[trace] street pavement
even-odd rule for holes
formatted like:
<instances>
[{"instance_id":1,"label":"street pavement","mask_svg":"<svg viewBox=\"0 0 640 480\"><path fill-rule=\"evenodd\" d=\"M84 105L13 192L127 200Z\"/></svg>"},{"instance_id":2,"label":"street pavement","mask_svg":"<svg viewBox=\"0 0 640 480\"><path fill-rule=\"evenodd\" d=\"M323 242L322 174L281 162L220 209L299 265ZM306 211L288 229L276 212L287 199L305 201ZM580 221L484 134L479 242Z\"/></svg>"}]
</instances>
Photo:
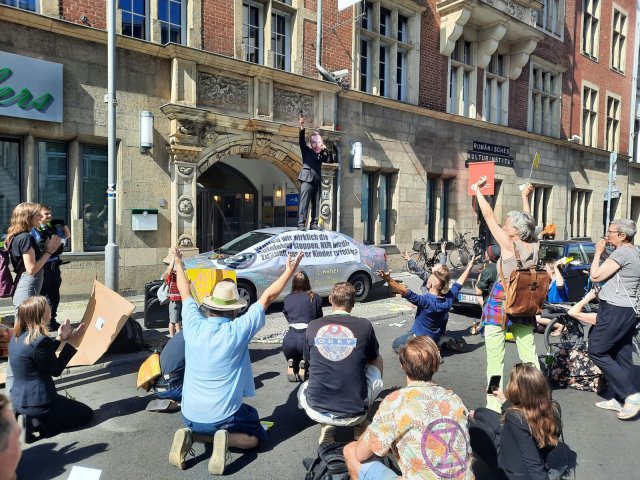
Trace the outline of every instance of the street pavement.
<instances>
[{"instance_id":1,"label":"street pavement","mask_svg":"<svg viewBox=\"0 0 640 480\"><path fill-rule=\"evenodd\" d=\"M175 430L181 426L180 413L153 413L145 411L146 404L155 397L144 395L135 389L137 370L146 353L105 357L98 366L67 369L57 383L62 394L67 393L95 409L95 417L85 429L38 441L25 447L17 478L30 480L67 479L73 465L102 469L101 479L210 479L206 468L212 447L201 444L194 444L194 457L188 456L187 469L183 472L168 464L167 457ZM297 406L296 394L298 385L287 382L284 358L279 344L265 341L277 341L287 326L279 310L282 304L274 304L269 310L266 325L250 348L257 395L245 401L258 409L262 419L274 422L267 442L255 451L244 454L234 451L224 476L231 479L290 480L304 479L303 457L315 457L320 429ZM640 440L639 421L622 422L611 412L594 408L595 394L567 389L554 391L554 397L562 405L565 439L570 449L569 458L576 465L575 479L637 479L640 465L637 450ZM451 313L448 327L452 337L465 339L469 346L464 353L443 352L444 362L434 380L459 394L469 409L484 405L485 396L485 360L482 336L469 336L468 329L478 312L461 311ZM391 351L391 342L410 327L415 310L401 298L388 298L386 287L373 291L371 300L357 305L354 313L372 319L384 361L385 388L405 385L396 355ZM145 340L162 344L166 339L162 331L145 331ZM514 343L507 343L506 366L518 362ZM402 278L417 291L420 281L408 275ZM538 336L538 351L543 354L542 337ZM338 435L344 439L349 432L344 430ZM476 478L489 480L490 476L480 475Z\"/></svg>"}]
</instances>

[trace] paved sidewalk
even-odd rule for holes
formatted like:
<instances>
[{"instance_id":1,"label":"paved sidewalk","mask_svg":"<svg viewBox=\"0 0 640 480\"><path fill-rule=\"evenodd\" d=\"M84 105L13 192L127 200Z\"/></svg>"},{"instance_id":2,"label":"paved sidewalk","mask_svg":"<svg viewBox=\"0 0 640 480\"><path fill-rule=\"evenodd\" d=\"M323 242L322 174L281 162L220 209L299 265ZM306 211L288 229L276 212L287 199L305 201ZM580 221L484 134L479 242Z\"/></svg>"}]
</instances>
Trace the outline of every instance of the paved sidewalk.
<instances>
[{"instance_id":1,"label":"paved sidewalk","mask_svg":"<svg viewBox=\"0 0 640 480\"><path fill-rule=\"evenodd\" d=\"M407 323L407 330L415 314L415 308L404 299L394 296L388 297L388 288L384 286L374 290L370 293L369 300L363 303L357 303L352 312L356 316L367 318L375 324L383 320L397 317L396 326ZM138 352L125 354L106 354L94 365L74 367L65 370L64 374L74 373L75 374L110 368L132 362L139 364L144 360L155 347L161 348L168 340L168 329L147 329L143 327L143 334L147 349ZM287 322L281 311L282 303L275 303L267 311L265 326L252 341L259 343L281 343L288 326ZM86 306L86 301L61 302L58 311L58 320L69 318L72 323L81 322ZM143 326L144 306L144 298L141 294L137 296L127 297L136 307L132 317ZM409 273L401 273L392 275L395 279L406 282L410 287L417 289L420 284L420 279ZM7 359L0 359L0 385L4 386L6 374ZM0 315L13 321L13 307L0 307ZM331 308L325 299L323 310L325 315L331 312Z\"/></svg>"}]
</instances>

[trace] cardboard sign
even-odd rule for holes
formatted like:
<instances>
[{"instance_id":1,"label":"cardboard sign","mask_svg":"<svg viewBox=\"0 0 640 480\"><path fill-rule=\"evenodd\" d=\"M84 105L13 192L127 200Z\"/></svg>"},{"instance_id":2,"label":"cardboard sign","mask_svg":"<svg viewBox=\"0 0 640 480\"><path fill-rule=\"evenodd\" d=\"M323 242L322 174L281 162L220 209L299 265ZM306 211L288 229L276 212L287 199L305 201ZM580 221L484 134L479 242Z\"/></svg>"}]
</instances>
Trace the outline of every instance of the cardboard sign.
<instances>
[{"instance_id":1,"label":"cardboard sign","mask_svg":"<svg viewBox=\"0 0 640 480\"><path fill-rule=\"evenodd\" d=\"M230 279L237 283L236 275L234 270L229 270L205 268L191 268L186 271L187 278L191 281L192 287L192 294L199 305L205 297L210 296L216 284L224 279Z\"/></svg>"},{"instance_id":2,"label":"cardboard sign","mask_svg":"<svg viewBox=\"0 0 640 480\"><path fill-rule=\"evenodd\" d=\"M76 353L67 366L94 365L107 350L118 334L127 320L135 309L136 306L95 279L91 296L87 305L82 321L86 326L85 332Z\"/></svg>"},{"instance_id":3,"label":"cardboard sign","mask_svg":"<svg viewBox=\"0 0 640 480\"><path fill-rule=\"evenodd\" d=\"M474 163L470 163L469 166L468 191L468 195L472 196L476 194L471 190L471 186L478 181L481 176L486 176L487 182L480 190L483 195L494 195L495 181L495 166L493 162L478 162Z\"/></svg>"}]
</instances>

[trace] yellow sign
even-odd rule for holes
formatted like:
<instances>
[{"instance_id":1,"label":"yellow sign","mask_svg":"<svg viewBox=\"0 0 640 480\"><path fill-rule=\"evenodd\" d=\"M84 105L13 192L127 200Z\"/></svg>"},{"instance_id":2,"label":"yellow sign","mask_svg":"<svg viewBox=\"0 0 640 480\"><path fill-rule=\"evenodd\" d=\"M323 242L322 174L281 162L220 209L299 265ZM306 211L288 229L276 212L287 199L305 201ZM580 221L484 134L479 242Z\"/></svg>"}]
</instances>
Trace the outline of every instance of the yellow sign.
<instances>
[{"instance_id":1,"label":"yellow sign","mask_svg":"<svg viewBox=\"0 0 640 480\"><path fill-rule=\"evenodd\" d=\"M540 155L537 151L534 157L533 164L533 168L537 170L539 165Z\"/></svg>"},{"instance_id":2,"label":"yellow sign","mask_svg":"<svg viewBox=\"0 0 640 480\"><path fill-rule=\"evenodd\" d=\"M197 303L201 303L204 298L211 295L213 289L217 283L224 279L230 279L236 282L236 275L234 270L227 270L203 268L187 269L186 275L192 286L192 293Z\"/></svg>"}]
</instances>

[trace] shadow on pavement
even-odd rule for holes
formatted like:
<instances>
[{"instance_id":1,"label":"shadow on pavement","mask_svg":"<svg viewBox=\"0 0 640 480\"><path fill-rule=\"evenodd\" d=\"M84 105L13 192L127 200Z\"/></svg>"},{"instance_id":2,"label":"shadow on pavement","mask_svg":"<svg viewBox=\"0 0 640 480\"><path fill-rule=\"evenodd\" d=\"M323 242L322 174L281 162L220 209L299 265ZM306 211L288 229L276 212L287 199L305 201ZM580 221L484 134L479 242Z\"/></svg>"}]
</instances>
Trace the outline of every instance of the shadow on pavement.
<instances>
[{"instance_id":1,"label":"shadow on pavement","mask_svg":"<svg viewBox=\"0 0 640 480\"><path fill-rule=\"evenodd\" d=\"M297 387L291 391L287 400L283 405L278 405L270 416L264 418L263 420L274 422L274 425L269 432L269 437L266 443L260 449L261 452L272 450L279 444L284 441L294 437L308 428L317 424L308 417L304 411L298 407L298 403L297 394L299 387Z\"/></svg>"},{"instance_id":2,"label":"shadow on pavement","mask_svg":"<svg viewBox=\"0 0 640 480\"><path fill-rule=\"evenodd\" d=\"M250 348L249 351L250 355L251 363L254 364L274 355L278 355L282 353L282 349L280 345L276 347L270 348ZM285 364L283 356L283 365Z\"/></svg>"},{"instance_id":3,"label":"shadow on pavement","mask_svg":"<svg viewBox=\"0 0 640 480\"><path fill-rule=\"evenodd\" d=\"M254 376L255 388L258 389L264 386L264 385L263 381L271 379L279 376L281 372L265 372L255 377Z\"/></svg>"},{"instance_id":4,"label":"shadow on pavement","mask_svg":"<svg viewBox=\"0 0 640 480\"><path fill-rule=\"evenodd\" d=\"M74 442L57 449L58 444L54 443L41 443L24 450L17 472L17 478L31 479L48 478L55 478L65 473L65 467L73 465L106 451L108 448L108 443L99 443L89 446L79 448L75 448L78 442Z\"/></svg>"},{"instance_id":5,"label":"shadow on pavement","mask_svg":"<svg viewBox=\"0 0 640 480\"><path fill-rule=\"evenodd\" d=\"M58 388L62 387L69 388L79 387L83 385L89 384L130 374L138 371L141 362L130 361L113 368L106 368L75 374L72 369L69 374L63 373L59 378L54 381Z\"/></svg>"}]
</instances>

